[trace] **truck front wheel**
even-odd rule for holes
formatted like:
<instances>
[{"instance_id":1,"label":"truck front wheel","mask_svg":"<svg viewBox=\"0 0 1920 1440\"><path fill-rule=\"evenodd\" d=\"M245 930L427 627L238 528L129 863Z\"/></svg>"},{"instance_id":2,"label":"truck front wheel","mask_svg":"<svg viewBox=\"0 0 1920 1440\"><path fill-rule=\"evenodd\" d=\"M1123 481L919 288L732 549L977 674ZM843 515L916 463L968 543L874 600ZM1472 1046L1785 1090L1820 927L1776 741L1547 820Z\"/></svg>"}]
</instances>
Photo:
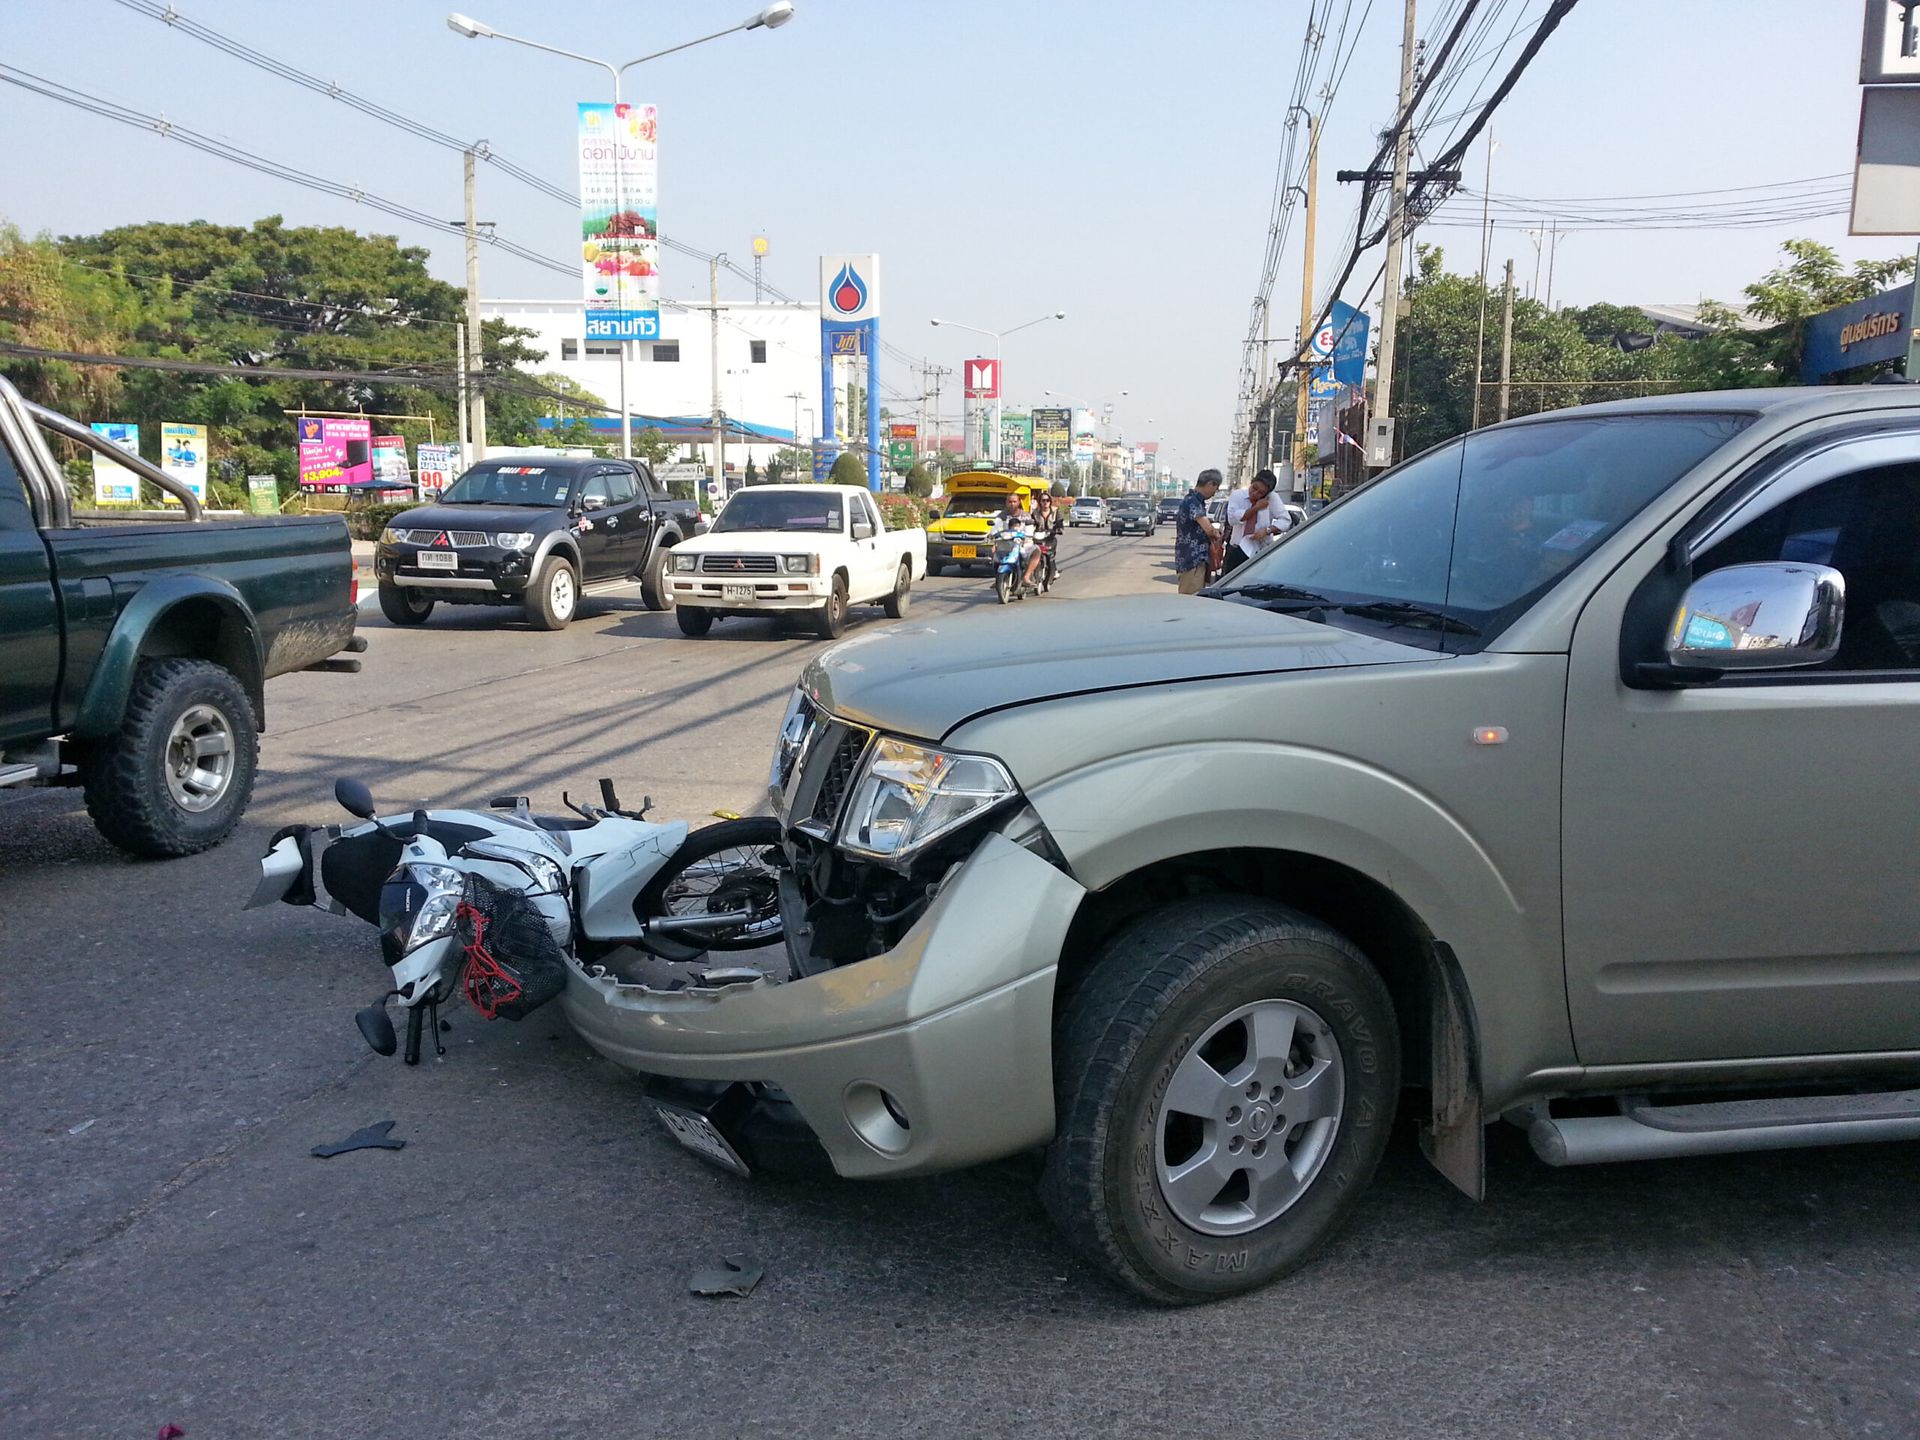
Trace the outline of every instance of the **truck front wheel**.
<instances>
[{"instance_id":1,"label":"truck front wheel","mask_svg":"<svg viewBox=\"0 0 1920 1440\"><path fill-rule=\"evenodd\" d=\"M1042 1193L1049 1211L1074 1245L1119 1283L1164 1305L1203 1302L1253 1289L1301 1266L1344 1221L1382 1156L1395 1111L1399 1077L1397 1024L1385 986L1366 958L1339 933L1292 909L1252 898L1215 896L1179 902L1141 918L1107 943L1061 1019L1056 1039L1057 1136L1048 1153Z\"/></svg>"},{"instance_id":2,"label":"truck front wheel","mask_svg":"<svg viewBox=\"0 0 1920 1440\"><path fill-rule=\"evenodd\" d=\"M673 609L675 602L669 579L670 548L662 544L649 560L642 577L642 598L645 606L649 611L659 612Z\"/></svg>"},{"instance_id":3,"label":"truck front wheel","mask_svg":"<svg viewBox=\"0 0 1920 1440\"><path fill-rule=\"evenodd\" d=\"M578 601L578 588L574 570L568 560L560 556L552 556L544 564L524 593L523 605L529 621L536 629L552 631L564 628L574 616Z\"/></svg>"},{"instance_id":4,"label":"truck front wheel","mask_svg":"<svg viewBox=\"0 0 1920 1440\"><path fill-rule=\"evenodd\" d=\"M88 810L98 830L113 844L135 855L159 858L191 854L217 844L233 830L249 801L257 764L258 734L251 698L230 671L211 662L186 658L142 661L136 672L119 733L86 747L81 764Z\"/></svg>"},{"instance_id":5,"label":"truck front wheel","mask_svg":"<svg viewBox=\"0 0 1920 1440\"><path fill-rule=\"evenodd\" d=\"M382 580L378 587L378 600L382 612L389 622L399 626L414 626L422 624L430 617L435 605L434 600L390 581Z\"/></svg>"},{"instance_id":6,"label":"truck front wheel","mask_svg":"<svg viewBox=\"0 0 1920 1440\"><path fill-rule=\"evenodd\" d=\"M825 603L814 611L813 622L815 632L821 639L837 639L844 631L848 602L848 584L845 576L837 574L832 578L828 597Z\"/></svg>"}]
</instances>

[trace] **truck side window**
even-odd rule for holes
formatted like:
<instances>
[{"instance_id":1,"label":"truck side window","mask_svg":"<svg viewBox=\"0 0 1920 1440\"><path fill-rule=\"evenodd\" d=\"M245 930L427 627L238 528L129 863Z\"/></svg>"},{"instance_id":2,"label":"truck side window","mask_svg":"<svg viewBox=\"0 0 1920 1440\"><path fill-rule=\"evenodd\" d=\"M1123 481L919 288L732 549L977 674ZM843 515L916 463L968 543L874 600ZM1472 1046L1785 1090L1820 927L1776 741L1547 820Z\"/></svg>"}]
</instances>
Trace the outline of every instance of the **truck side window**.
<instances>
[{"instance_id":1,"label":"truck side window","mask_svg":"<svg viewBox=\"0 0 1920 1440\"><path fill-rule=\"evenodd\" d=\"M29 531L35 529L35 521L26 496L22 480L10 453L4 446L0 446L0 531Z\"/></svg>"},{"instance_id":2,"label":"truck side window","mask_svg":"<svg viewBox=\"0 0 1920 1440\"><path fill-rule=\"evenodd\" d=\"M667 498L666 491L649 467L642 465L637 467L641 478L641 492L652 500L663 500Z\"/></svg>"},{"instance_id":3,"label":"truck side window","mask_svg":"<svg viewBox=\"0 0 1920 1440\"><path fill-rule=\"evenodd\" d=\"M605 473L606 492L611 506L625 505L634 501L637 493L634 473L624 467L610 467Z\"/></svg>"},{"instance_id":4,"label":"truck side window","mask_svg":"<svg viewBox=\"0 0 1920 1440\"><path fill-rule=\"evenodd\" d=\"M1771 560L1829 565L1840 571L1845 581L1845 612L1840 653L1825 670L1920 670L1920 463L1872 469L1841 476L1784 500L1702 554L1694 565L1695 578L1729 565Z\"/></svg>"}]
</instances>

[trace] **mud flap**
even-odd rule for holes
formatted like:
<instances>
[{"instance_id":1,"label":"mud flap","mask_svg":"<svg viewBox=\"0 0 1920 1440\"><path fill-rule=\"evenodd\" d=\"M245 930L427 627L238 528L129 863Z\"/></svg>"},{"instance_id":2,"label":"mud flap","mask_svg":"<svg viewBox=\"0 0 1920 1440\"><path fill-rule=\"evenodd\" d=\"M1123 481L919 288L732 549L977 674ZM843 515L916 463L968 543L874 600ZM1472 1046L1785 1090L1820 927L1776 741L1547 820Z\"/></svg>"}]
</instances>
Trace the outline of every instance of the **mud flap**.
<instances>
[{"instance_id":1,"label":"mud flap","mask_svg":"<svg viewBox=\"0 0 1920 1440\"><path fill-rule=\"evenodd\" d=\"M1484 1123L1477 1080L1478 1060L1472 1005L1456 960L1449 946L1435 941L1431 955L1431 1116L1420 1128L1421 1148L1431 1164L1463 1193L1476 1202L1484 1198Z\"/></svg>"}]
</instances>

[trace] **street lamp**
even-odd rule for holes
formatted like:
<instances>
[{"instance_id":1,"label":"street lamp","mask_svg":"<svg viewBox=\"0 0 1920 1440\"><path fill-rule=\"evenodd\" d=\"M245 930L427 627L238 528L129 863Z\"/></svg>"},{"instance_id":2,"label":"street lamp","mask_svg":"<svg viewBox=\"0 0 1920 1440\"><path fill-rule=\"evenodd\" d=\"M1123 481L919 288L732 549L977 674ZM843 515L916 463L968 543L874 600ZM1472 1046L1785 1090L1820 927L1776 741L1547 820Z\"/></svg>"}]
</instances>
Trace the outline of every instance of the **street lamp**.
<instances>
[{"instance_id":1,"label":"street lamp","mask_svg":"<svg viewBox=\"0 0 1920 1440\"><path fill-rule=\"evenodd\" d=\"M792 0L774 0L742 21L723 30L630 60L620 65L500 31L457 11L447 16L447 27L463 37L498 39L604 68L611 75L616 113L621 103L621 78L625 71L641 64L740 31L763 28L776 29L786 24L796 13ZM631 458L631 424L627 396L629 340L619 340L619 379L622 457ZM617 158L614 165L616 213L623 211L622 168Z\"/></svg>"},{"instance_id":2,"label":"street lamp","mask_svg":"<svg viewBox=\"0 0 1920 1440\"><path fill-rule=\"evenodd\" d=\"M1065 311L1055 311L1006 330L997 332L960 323L933 318L930 322L935 327L946 325L992 338L995 342L995 382L994 413L990 449L993 463L1000 463L1001 392L1004 388L1001 360L1001 344L1003 337L1050 320L1065 320Z\"/></svg>"}]
</instances>

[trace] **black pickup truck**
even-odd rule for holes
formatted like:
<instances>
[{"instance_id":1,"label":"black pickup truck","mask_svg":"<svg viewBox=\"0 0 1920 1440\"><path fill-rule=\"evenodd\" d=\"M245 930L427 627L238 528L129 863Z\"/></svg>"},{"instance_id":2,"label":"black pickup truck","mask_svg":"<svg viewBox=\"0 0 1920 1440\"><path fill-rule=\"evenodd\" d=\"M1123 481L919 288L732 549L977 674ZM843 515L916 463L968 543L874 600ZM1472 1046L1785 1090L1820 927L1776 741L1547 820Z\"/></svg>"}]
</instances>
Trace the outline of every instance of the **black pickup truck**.
<instances>
[{"instance_id":1,"label":"black pickup truck","mask_svg":"<svg viewBox=\"0 0 1920 1440\"><path fill-rule=\"evenodd\" d=\"M156 857L185 855L218 843L234 828L252 795L267 678L299 669L358 670L359 661L339 654L365 649L355 631L356 597L349 538L340 516L268 517L205 522L192 492L144 461L109 448L85 426L27 402L0 377L0 785L83 785L89 812L102 835L133 854ZM68 488L42 431L100 450L182 502L183 520L76 526Z\"/></svg>"},{"instance_id":2,"label":"black pickup truck","mask_svg":"<svg viewBox=\"0 0 1920 1440\"><path fill-rule=\"evenodd\" d=\"M644 463L627 460L508 452L472 465L435 504L396 515L381 536L374 560L382 611L394 625L419 625L429 617L436 603L520 605L537 629L560 630L574 617L582 594L639 580L647 608L666 611L674 603L665 577L668 550L701 531L696 501L672 501Z\"/></svg>"}]
</instances>

